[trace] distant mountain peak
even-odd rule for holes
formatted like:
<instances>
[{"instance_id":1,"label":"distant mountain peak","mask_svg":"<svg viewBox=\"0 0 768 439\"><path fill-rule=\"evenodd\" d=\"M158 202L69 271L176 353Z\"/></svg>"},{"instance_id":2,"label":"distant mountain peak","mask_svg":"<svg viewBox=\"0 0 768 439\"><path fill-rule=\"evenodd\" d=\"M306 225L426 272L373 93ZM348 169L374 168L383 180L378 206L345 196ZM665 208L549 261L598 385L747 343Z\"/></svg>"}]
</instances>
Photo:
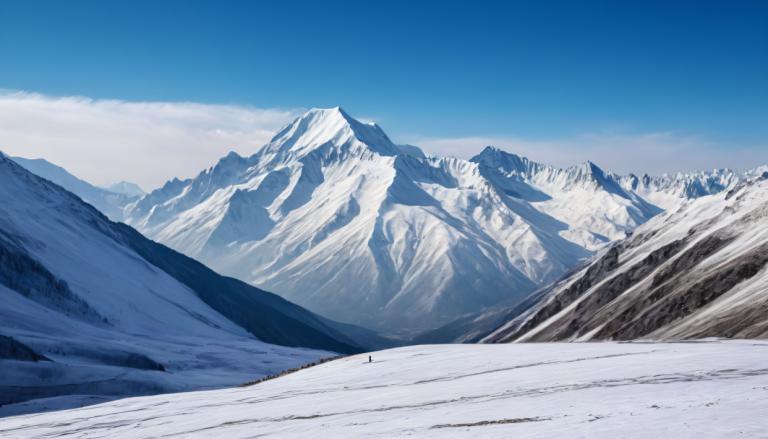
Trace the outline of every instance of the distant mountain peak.
<instances>
[{"instance_id":1,"label":"distant mountain peak","mask_svg":"<svg viewBox=\"0 0 768 439\"><path fill-rule=\"evenodd\" d=\"M493 168L503 168L505 172L515 172L525 174L529 172L531 167L542 167L543 165L532 161L527 158L514 153L508 152L494 146L488 145L477 155L470 159L470 161L483 165L489 166Z\"/></svg>"},{"instance_id":2,"label":"distant mountain peak","mask_svg":"<svg viewBox=\"0 0 768 439\"><path fill-rule=\"evenodd\" d=\"M121 194L131 197L139 197L144 195L145 191L138 185L134 183L126 181L119 181L111 185L106 189L114 193Z\"/></svg>"},{"instance_id":3,"label":"distant mountain peak","mask_svg":"<svg viewBox=\"0 0 768 439\"><path fill-rule=\"evenodd\" d=\"M222 159L231 160L241 160L245 157L243 157L235 151L233 150L227 153Z\"/></svg>"},{"instance_id":4,"label":"distant mountain peak","mask_svg":"<svg viewBox=\"0 0 768 439\"><path fill-rule=\"evenodd\" d=\"M113 220L123 220L123 209L132 197L128 195L95 186L71 174L65 169L42 158L34 159L29 159L21 157L9 157L5 156L3 161L12 161L36 175L52 182L75 194L82 199L95 207Z\"/></svg>"},{"instance_id":5,"label":"distant mountain peak","mask_svg":"<svg viewBox=\"0 0 768 439\"><path fill-rule=\"evenodd\" d=\"M496 156L500 156L515 157L519 159L523 159L523 157L511 152L506 151L502 149L491 145L486 145L480 153L475 156L475 158L487 158Z\"/></svg>"},{"instance_id":6,"label":"distant mountain peak","mask_svg":"<svg viewBox=\"0 0 768 439\"><path fill-rule=\"evenodd\" d=\"M595 181L599 183L605 183L604 179L607 179L606 173L597 165L593 162L589 160L568 169L569 174L576 181Z\"/></svg>"}]
</instances>

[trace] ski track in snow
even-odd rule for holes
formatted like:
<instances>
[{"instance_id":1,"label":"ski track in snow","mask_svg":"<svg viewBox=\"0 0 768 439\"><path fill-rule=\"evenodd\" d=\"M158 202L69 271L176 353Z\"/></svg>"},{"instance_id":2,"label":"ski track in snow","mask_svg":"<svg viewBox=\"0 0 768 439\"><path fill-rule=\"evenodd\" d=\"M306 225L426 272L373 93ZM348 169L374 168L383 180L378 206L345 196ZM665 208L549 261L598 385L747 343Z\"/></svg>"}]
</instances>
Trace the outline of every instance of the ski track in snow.
<instances>
[{"instance_id":1,"label":"ski track in snow","mask_svg":"<svg viewBox=\"0 0 768 439\"><path fill-rule=\"evenodd\" d=\"M0 436L9 438L48 437L102 438L143 437L323 437L516 437L537 438L560 437L689 437L693 438L764 437L768 427L768 368L765 363L768 342L711 341L687 343L623 343L412 346L373 353L374 363L366 363L368 353L344 358L249 387L125 399L78 409L0 419Z\"/></svg>"}]
</instances>

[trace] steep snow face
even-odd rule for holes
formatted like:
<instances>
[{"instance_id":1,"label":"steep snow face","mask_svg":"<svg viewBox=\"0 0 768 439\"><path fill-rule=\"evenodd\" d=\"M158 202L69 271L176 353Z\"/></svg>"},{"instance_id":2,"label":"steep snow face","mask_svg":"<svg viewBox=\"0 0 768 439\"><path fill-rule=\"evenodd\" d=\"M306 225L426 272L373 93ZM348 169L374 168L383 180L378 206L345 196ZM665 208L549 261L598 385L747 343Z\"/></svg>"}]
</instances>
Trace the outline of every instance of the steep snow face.
<instances>
[{"instance_id":1,"label":"steep snow face","mask_svg":"<svg viewBox=\"0 0 768 439\"><path fill-rule=\"evenodd\" d=\"M367 354L343 358L249 387L126 399L80 409L0 419L0 436L11 438L51 437L110 438L183 437L271 438L346 437L377 438L638 438L661 437L690 438L764 438L768 428L765 356L766 342L699 342L695 343L607 343L415 346L372 353L374 362L367 363Z\"/></svg>"},{"instance_id":2,"label":"steep snow face","mask_svg":"<svg viewBox=\"0 0 768 439\"><path fill-rule=\"evenodd\" d=\"M481 310L503 300L513 300L554 279L601 248L661 211L626 189L592 163L564 170L548 167L491 149L472 160L429 157L413 146L395 145L377 125L358 122L339 108L311 110L279 132L268 144L249 158L232 153L191 180L174 180L128 207L126 221L152 238L203 261L219 271L271 290L328 317L392 332L431 329L464 314Z\"/></svg>"},{"instance_id":3,"label":"steep snow face","mask_svg":"<svg viewBox=\"0 0 768 439\"><path fill-rule=\"evenodd\" d=\"M27 171L0 153L0 335L6 346L4 354L0 353L0 404L73 394L106 397L176 391L233 385L331 354L323 351L277 346L258 340L254 335L280 343L344 349L345 342L335 339L323 320L280 298L235 280L222 278L195 261L144 238L125 225L113 223L70 192Z\"/></svg>"},{"instance_id":4,"label":"steep snow face","mask_svg":"<svg viewBox=\"0 0 768 439\"><path fill-rule=\"evenodd\" d=\"M136 188L129 187L130 183L123 182L116 190L100 188L76 177L63 168L53 164L43 159L28 159L20 157L13 157L12 160L34 174L53 182L61 186L95 207L104 214L114 221L121 221L123 217L123 210L126 205L137 200L143 193L136 193Z\"/></svg>"},{"instance_id":5,"label":"steep snow face","mask_svg":"<svg viewBox=\"0 0 768 439\"><path fill-rule=\"evenodd\" d=\"M670 339L711 337L768 338L768 317L765 312L768 305L768 173L737 185L727 192L700 198L652 220L637 229L631 238L619 243L586 268L556 285L547 297L488 336L485 341L526 341L616 339Z\"/></svg>"}]
</instances>

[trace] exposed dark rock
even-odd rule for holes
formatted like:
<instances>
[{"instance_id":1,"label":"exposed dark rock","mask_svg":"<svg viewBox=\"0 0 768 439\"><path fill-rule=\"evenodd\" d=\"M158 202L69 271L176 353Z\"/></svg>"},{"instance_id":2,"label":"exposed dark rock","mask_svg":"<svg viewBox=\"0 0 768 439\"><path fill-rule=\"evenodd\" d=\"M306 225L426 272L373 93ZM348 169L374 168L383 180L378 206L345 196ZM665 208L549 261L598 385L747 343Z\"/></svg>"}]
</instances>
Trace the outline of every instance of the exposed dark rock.
<instances>
[{"instance_id":1,"label":"exposed dark rock","mask_svg":"<svg viewBox=\"0 0 768 439\"><path fill-rule=\"evenodd\" d=\"M589 322L592 318L601 308L614 300L630 287L646 277L658 267L681 250L685 244L685 240L676 240L652 252L641 261L633 266L602 284L584 300L579 303L571 314L571 318L566 327L556 332L555 339L562 339L581 334L592 329L597 322Z\"/></svg>"},{"instance_id":2,"label":"exposed dark rock","mask_svg":"<svg viewBox=\"0 0 768 439\"><path fill-rule=\"evenodd\" d=\"M618 266L619 251L618 247L613 246L603 256L586 270L585 274L565 290L548 301L533 317L528 320L519 328L512 333L507 335L503 335L503 340L512 340L532 329L559 312L581 296L585 292L594 285L602 280Z\"/></svg>"},{"instance_id":3,"label":"exposed dark rock","mask_svg":"<svg viewBox=\"0 0 768 439\"><path fill-rule=\"evenodd\" d=\"M30 361L34 362L41 361L51 361L44 356L39 354L24 344L10 337L0 335L0 359L8 359L22 361Z\"/></svg>"},{"instance_id":4,"label":"exposed dark rock","mask_svg":"<svg viewBox=\"0 0 768 439\"><path fill-rule=\"evenodd\" d=\"M654 227L644 229L614 246L613 251L594 263L577 278L567 277L559 282L570 287L553 286L545 299L521 315L501 323L506 332L495 336L491 342L577 340L683 339L709 337L759 338L768 337L768 294L759 290L768 278L768 244L764 228L768 221L768 204L765 200L766 185L757 178L739 184L725 196L727 201L711 199L711 203L689 205L660 219ZM627 261L637 261L646 248L656 249L630 266ZM668 233L681 237L672 243L665 237ZM739 285L751 279L750 284Z\"/></svg>"},{"instance_id":5,"label":"exposed dark rock","mask_svg":"<svg viewBox=\"0 0 768 439\"><path fill-rule=\"evenodd\" d=\"M597 338L632 339L644 336L676 320L683 318L704 307L731 289L737 284L754 276L768 264L768 243L753 251L742 255L720 266L715 270L705 274L703 278L693 283L685 282L669 282L644 295L642 301L623 312L621 316L607 325L597 334ZM743 318L731 322L731 326L716 325L720 330L710 332L712 336L728 337L756 323L752 320ZM761 321L766 318L761 315Z\"/></svg>"},{"instance_id":6,"label":"exposed dark rock","mask_svg":"<svg viewBox=\"0 0 768 439\"><path fill-rule=\"evenodd\" d=\"M727 237L714 234L704 238L683 253L670 264L664 267L655 275L651 284L651 288L655 288L674 277L691 269L705 259L718 251L733 240L733 237Z\"/></svg>"}]
</instances>

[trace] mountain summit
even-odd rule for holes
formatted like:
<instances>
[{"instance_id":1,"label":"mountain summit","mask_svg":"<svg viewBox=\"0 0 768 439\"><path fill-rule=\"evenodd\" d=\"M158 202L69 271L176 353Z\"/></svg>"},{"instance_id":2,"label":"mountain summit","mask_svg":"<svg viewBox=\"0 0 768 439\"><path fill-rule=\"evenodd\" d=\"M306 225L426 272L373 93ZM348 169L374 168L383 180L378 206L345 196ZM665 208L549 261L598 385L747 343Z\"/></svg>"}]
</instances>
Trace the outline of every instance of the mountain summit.
<instances>
[{"instance_id":1,"label":"mountain summit","mask_svg":"<svg viewBox=\"0 0 768 439\"><path fill-rule=\"evenodd\" d=\"M343 149L350 152L368 149L376 153L384 155L396 155L399 151L382 130L375 124L363 123L352 118L340 107L325 109L312 109L278 132L272 139L260 152L258 156L262 159L268 157L272 159L287 160L303 157L319 149Z\"/></svg>"}]
</instances>

